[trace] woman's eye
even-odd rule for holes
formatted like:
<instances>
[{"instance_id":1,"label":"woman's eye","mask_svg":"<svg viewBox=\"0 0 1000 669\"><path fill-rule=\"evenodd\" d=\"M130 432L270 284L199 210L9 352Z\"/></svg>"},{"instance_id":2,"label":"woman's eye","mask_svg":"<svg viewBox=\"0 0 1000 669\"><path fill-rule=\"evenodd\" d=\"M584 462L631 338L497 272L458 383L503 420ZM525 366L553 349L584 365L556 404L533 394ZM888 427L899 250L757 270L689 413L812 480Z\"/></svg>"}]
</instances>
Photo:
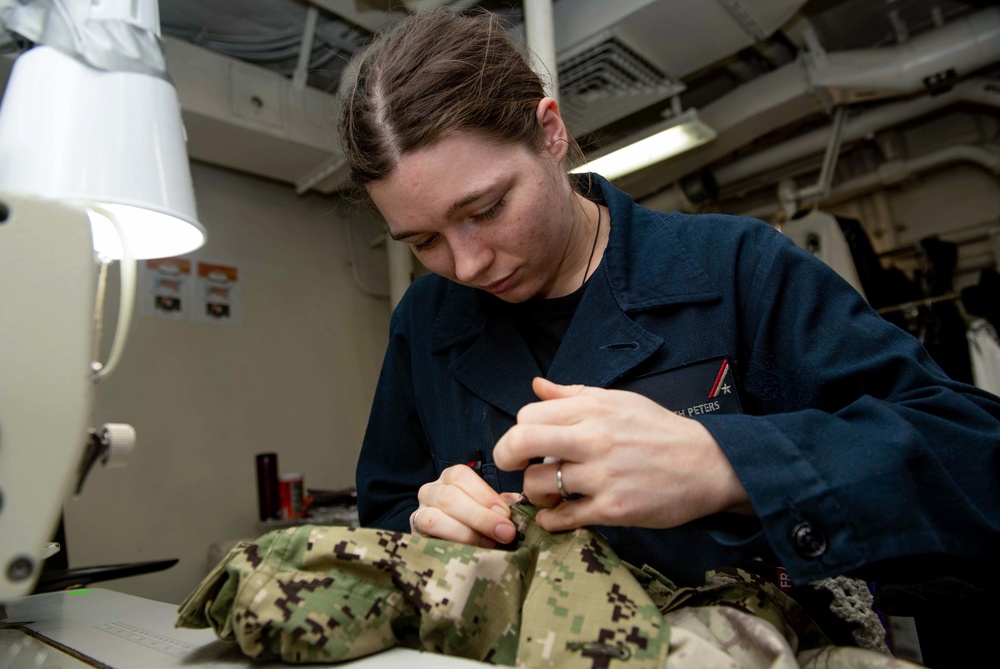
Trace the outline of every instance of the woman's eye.
<instances>
[{"instance_id":1,"label":"woman's eye","mask_svg":"<svg viewBox=\"0 0 1000 669\"><path fill-rule=\"evenodd\" d=\"M494 218L498 214L505 204L505 200L502 198L486 211L473 215L472 219L479 222Z\"/></svg>"},{"instance_id":2,"label":"woman's eye","mask_svg":"<svg viewBox=\"0 0 1000 669\"><path fill-rule=\"evenodd\" d=\"M419 251L423 251L427 250L431 248L437 243L439 236L435 234L429 236L425 239L419 242L412 243L414 250Z\"/></svg>"}]
</instances>

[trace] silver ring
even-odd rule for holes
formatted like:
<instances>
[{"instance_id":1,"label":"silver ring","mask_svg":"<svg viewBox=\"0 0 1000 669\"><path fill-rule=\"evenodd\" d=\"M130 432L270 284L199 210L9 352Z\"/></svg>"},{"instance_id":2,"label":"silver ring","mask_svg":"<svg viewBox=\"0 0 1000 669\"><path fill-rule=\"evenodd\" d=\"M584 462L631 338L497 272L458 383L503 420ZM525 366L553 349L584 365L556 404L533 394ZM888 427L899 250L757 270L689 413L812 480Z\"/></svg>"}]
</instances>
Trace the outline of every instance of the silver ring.
<instances>
[{"instance_id":1,"label":"silver ring","mask_svg":"<svg viewBox=\"0 0 1000 669\"><path fill-rule=\"evenodd\" d=\"M420 506L414 513L411 517L411 524L413 528L415 533L423 537L431 537L420 528L418 521L418 517L420 513L428 507Z\"/></svg>"},{"instance_id":2,"label":"silver ring","mask_svg":"<svg viewBox=\"0 0 1000 669\"><path fill-rule=\"evenodd\" d=\"M568 499L570 495L566 490L563 483L562 463L560 462L556 472L556 476L557 488L560 495L564 500Z\"/></svg>"}]
</instances>

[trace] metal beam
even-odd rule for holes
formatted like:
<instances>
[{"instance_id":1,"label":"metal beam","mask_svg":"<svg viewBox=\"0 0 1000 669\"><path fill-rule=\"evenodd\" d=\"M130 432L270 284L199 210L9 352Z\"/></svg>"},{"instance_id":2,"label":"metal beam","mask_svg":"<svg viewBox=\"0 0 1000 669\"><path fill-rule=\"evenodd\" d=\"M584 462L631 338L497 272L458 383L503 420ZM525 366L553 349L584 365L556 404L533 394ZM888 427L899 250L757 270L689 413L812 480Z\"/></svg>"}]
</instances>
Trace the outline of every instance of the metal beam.
<instances>
[{"instance_id":1,"label":"metal beam","mask_svg":"<svg viewBox=\"0 0 1000 669\"><path fill-rule=\"evenodd\" d=\"M391 0L308 0L309 3L371 33L375 33L389 26L405 17L407 12L390 9L400 4Z\"/></svg>"},{"instance_id":2,"label":"metal beam","mask_svg":"<svg viewBox=\"0 0 1000 669\"><path fill-rule=\"evenodd\" d=\"M307 11L307 17L302 40L297 66L292 81L293 88L301 89L305 87L308 77L313 44L318 20L318 9L314 6L310 6Z\"/></svg>"}]
</instances>

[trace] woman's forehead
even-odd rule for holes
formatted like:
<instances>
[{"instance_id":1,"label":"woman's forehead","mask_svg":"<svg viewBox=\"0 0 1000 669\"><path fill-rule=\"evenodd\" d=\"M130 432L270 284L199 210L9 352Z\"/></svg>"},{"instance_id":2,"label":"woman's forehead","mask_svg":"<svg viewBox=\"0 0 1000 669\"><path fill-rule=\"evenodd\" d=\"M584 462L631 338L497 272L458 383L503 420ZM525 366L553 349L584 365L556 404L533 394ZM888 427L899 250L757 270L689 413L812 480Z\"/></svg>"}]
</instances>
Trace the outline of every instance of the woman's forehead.
<instances>
[{"instance_id":1,"label":"woman's forehead","mask_svg":"<svg viewBox=\"0 0 1000 669\"><path fill-rule=\"evenodd\" d=\"M433 163L441 163L445 166L468 159L474 160L479 156L489 156L495 159L501 156L507 156L518 153L522 146L516 142L500 140L482 131L470 130L462 130L449 133L427 145L402 154L397 162L397 169L407 164L421 166L422 169Z\"/></svg>"},{"instance_id":2,"label":"woman's forehead","mask_svg":"<svg viewBox=\"0 0 1000 669\"><path fill-rule=\"evenodd\" d=\"M392 228L398 220L418 218L425 216L441 218L487 194L502 181L516 173L522 160L531 157L520 144L502 143L479 134L455 133L429 146L403 155L392 172L386 177L370 184L368 188L369 194Z\"/></svg>"}]
</instances>

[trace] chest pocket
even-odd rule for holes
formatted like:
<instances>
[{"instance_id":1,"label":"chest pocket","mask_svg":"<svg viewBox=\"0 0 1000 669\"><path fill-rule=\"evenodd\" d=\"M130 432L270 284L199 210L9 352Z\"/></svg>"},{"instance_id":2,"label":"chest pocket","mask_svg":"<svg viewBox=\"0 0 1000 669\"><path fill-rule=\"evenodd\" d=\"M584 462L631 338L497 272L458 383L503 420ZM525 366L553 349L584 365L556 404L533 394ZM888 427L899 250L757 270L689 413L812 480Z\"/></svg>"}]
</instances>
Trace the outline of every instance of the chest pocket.
<instances>
[{"instance_id":1,"label":"chest pocket","mask_svg":"<svg viewBox=\"0 0 1000 669\"><path fill-rule=\"evenodd\" d=\"M743 413L733 369L727 357L716 357L672 369L650 373L615 384L613 388L639 393L678 414L690 418L713 413Z\"/></svg>"}]
</instances>

